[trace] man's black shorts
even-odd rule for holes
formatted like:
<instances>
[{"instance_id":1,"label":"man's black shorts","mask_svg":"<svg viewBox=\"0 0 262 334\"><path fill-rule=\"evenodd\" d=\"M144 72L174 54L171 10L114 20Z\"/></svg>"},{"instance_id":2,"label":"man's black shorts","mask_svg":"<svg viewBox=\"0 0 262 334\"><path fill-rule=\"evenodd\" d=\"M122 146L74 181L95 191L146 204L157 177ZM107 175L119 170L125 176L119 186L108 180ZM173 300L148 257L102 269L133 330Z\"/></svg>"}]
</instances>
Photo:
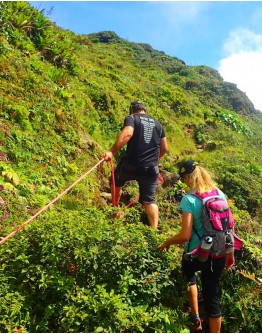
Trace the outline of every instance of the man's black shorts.
<instances>
[{"instance_id":1,"label":"man's black shorts","mask_svg":"<svg viewBox=\"0 0 262 334\"><path fill-rule=\"evenodd\" d=\"M135 166L128 163L123 159L118 165L115 170L114 174L115 178L115 187L123 187L127 181L136 180L139 185L139 195L140 193L139 202L141 203L145 202L151 204L155 204L155 196L159 171L158 167L156 166L149 167Z\"/></svg>"}]
</instances>

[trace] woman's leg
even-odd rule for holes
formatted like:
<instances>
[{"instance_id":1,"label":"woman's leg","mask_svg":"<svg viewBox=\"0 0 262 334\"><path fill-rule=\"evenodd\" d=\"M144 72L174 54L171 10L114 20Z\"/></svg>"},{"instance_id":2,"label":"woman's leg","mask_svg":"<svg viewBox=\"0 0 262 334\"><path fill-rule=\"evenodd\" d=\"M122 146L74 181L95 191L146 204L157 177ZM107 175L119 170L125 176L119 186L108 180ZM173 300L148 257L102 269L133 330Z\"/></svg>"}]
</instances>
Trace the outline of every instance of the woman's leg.
<instances>
[{"instance_id":1,"label":"woman's leg","mask_svg":"<svg viewBox=\"0 0 262 334\"><path fill-rule=\"evenodd\" d=\"M198 289L196 284L192 285L190 285L188 286L188 290L189 306L190 306L192 315L194 316L199 314L198 305Z\"/></svg>"},{"instance_id":2,"label":"woman's leg","mask_svg":"<svg viewBox=\"0 0 262 334\"><path fill-rule=\"evenodd\" d=\"M213 259L209 258L204 267L201 273L202 290L203 298L204 303L207 315L209 318L210 333L219 333L221 329L222 318L221 314L220 295L220 278L222 273L225 266L225 258Z\"/></svg>"},{"instance_id":3,"label":"woman's leg","mask_svg":"<svg viewBox=\"0 0 262 334\"><path fill-rule=\"evenodd\" d=\"M191 309L191 329L193 332L197 332L202 330L202 323L199 316L198 299L198 290L196 282L195 272L199 270L200 270L201 264L200 262L196 260L192 261L183 259L182 262L182 270L185 275L186 275L188 284L188 293L189 305Z\"/></svg>"},{"instance_id":4,"label":"woman's leg","mask_svg":"<svg viewBox=\"0 0 262 334\"><path fill-rule=\"evenodd\" d=\"M210 333L220 333L221 330L222 316L215 318L209 317L209 321Z\"/></svg>"},{"instance_id":5,"label":"woman's leg","mask_svg":"<svg viewBox=\"0 0 262 334\"><path fill-rule=\"evenodd\" d=\"M196 284L190 285L188 285L188 293L189 305L191 309L191 329L193 332L197 332L202 331L202 323L199 315L198 302L198 289Z\"/></svg>"}]
</instances>

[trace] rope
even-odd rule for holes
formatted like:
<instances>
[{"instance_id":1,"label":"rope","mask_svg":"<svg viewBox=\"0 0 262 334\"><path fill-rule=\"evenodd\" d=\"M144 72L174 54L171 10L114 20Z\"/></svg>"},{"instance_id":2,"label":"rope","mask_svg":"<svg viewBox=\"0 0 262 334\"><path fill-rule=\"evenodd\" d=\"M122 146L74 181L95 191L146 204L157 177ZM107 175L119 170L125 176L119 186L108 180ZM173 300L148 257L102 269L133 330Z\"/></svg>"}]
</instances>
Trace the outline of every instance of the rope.
<instances>
[{"instance_id":1,"label":"rope","mask_svg":"<svg viewBox=\"0 0 262 334\"><path fill-rule=\"evenodd\" d=\"M42 213L45 211L61 198L62 196L68 192L77 184L83 179L90 173L105 160L103 158L94 166L77 180L70 186L54 199L48 204L40 210L38 212L25 222L19 226L8 235L1 240L0 241L0 245L1 245L7 241L10 238L17 233L23 228L30 223Z\"/></svg>"},{"instance_id":2,"label":"rope","mask_svg":"<svg viewBox=\"0 0 262 334\"><path fill-rule=\"evenodd\" d=\"M112 160L110 160L111 172L111 181L112 197L112 202L114 207L116 207L117 206L116 195L115 178L114 173L114 168Z\"/></svg>"},{"instance_id":3,"label":"rope","mask_svg":"<svg viewBox=\"0 0 262 334\"><path fill-rule=\"evenodd\" d=\"M139 199L139 197L137 197L129 203L126 207L127 208L128 208L134 205Z\"/></svg>"}]
</instances>

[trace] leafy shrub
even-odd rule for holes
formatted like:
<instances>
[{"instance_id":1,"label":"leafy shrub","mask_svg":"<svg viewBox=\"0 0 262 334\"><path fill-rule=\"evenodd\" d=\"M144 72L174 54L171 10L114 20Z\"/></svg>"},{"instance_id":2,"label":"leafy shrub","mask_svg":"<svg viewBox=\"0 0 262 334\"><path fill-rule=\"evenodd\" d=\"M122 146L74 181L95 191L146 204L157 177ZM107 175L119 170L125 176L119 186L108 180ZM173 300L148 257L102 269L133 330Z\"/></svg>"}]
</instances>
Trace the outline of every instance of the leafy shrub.
<instances>
[{"instance_id":1,"label":"leafy shrub","mask_svg":"<svg viewBox=\"0 0 262 334\"><path fill-rule=\"evenodd\" d=\"M237 132L245 134L249 136L253 135L252 134L252 133L246 126L237 116L235 116L231 113L224 110L221 110L215 113L215 118L217 119L233 130Z\"/></svg>"},{"instance_id":2,"label":"leafy shrub","mask_svg":"<svg viewBox=\"0 0 262 334\"><path fill-rule=\"evenodd\" d=\"M157 249L163 237L150 228L139 223L123 223L118 219L112 220L112 208L103 213L93 208L82 211L61 211L62 207L57 207L57 211L46 213L40 218L11 239L0 247L1 262L0 281L2 288L0 296L2 302L0 307L1 311L0 321L2 332L15 328L22 328L31 332L180 332L187 329L187 303L185 282L179 269L181 253L173 249L167 254L161 254ZM251 328L255 332L259 327L258 315L259 297L256 306L249 307L248 301L259 292L255 285L250 289L244 289L245 284L251 284L235 273L225 273L223 280L223 301L224 316L223 325L226 331L237 330L248 332ZM13 308L6 307L12 298ZM227 309L228 301L230 301L230 310ZM236 294L232 293L232 287ZM253 320L249 323L248 318Z\"/></svg>"},{"instance_id":3,"label":"leafy shrub","mask_svg":"<svg viewBox=\"0 0 262 334\"><path fill-rule=\"evenodd\" d=\"M25 314L29 312L31 321L26 330L31 331L78 331L95 332L99 326L104 328L100 331L110 332L119 331L146 331L154 329L165 331L180 311L178 304L175 313L168 310L166 314L160 304L167 295L161 293L168 287L173 287L173 282L169 277L171 270L167 257L160 254L157 249L158 244L157 233L150 228L142 225L129 224L125 226L121 226L119 221L105 222L106 216L94 209L88 209L80 215L72 211L68 211L68 216L61 220L61 214L48 215L40 224L35 222L21 234L18 239L12 239L0 249L2 261L2 266L5 277L9 277L8 282L10 295L18 290L24 302L20 312ZM177 329L183 325L176 319ZM18 325L10 320L13 327ZM52 222L48 221L52 215ZM12 247L12 254L8 253Z\"/></svg>"},{"instance_id":4,"label":"leafy shrub","mask_svg":"<svg viewBox=\"0 0 262 334\"><path fill-rule=\"evenodd\" d=\"M20 125L23 130L28 131L32 131L32 127L30 122L28 118L30 114L30 112L25 107L20 105L16 105L12 106L10 105L8 109L9 113L11 113L11 114Z\"/></svg>"},{"instance_id":5,"label":"leafy shrub","mask_svg":"<svg viewBox=\"0 0 262 334\"><path fill-rule=\"evenodd\" d=\"M262 306L261 301L261 287L253 281L242 276L240 272L234 274L225 270L222 281L222 290L224 291L222 295L222 302L224 306L224 312L230 320L227 322L223 323L223 331L226 332L238 333L247 332L256 332L260 330L261 326L261 320L260 311ZM231 290L231 293L227 292Z\"/></svg>"},{"instance_id":6,"label":"leafy shrub","mask_svg":"<svg viewBox=\"0 0 262 334\"><path fill-rule=\"evenodd\" d=\"M197 126L196 130L196 134L195 136L197 144L203 144L208 142L212 138L210 134L207 130L206 132L206 124L202 123L201 124Z\"/></svg>"},{"instance_id":7,"label":"leafy shrub","mask_svg":"<svg viewBox=\"0 0 262 334\"><path fill-rule=\"evenodd\" d=\"M0 167L1 175L3 176L5 180L11 183L15 186L17 186L20 182L20 180L17 174L12 168L11 166L7 165L7 164L0 161Z\"/></svg>"}]
</instances>

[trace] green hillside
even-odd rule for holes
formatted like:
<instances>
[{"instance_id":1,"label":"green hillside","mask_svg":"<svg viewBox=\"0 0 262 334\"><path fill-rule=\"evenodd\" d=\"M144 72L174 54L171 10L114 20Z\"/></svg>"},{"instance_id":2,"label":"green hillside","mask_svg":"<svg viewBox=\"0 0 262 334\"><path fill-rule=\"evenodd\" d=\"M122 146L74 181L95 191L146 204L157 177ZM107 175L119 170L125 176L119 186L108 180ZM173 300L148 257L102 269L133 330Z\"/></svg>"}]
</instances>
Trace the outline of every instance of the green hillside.
<instances>
[{"instance_id":1,"label":"green hillside","mask_svg":"<svg viewBox=\"0 0 262 334\"><path fill-rule=\"evenodd\" d=\"M34 9L26 2L0 2L0 240L36 213L98 162L104 153L115 141L132 100L139 99L147 106L148 112L164 125L170 151L161 161L160 167L163 175L177 172L180 162L187 158L196 159L210 170L220 188L227 194L234 214L236 230L245 243L235 270L224 273L222 302L224 314L222 331L227 332L261 332L261 310L262 258L261 249L262 195L261 191L262 175L262 114L236 85L224 81L217 71L205 66L188 66L181 60L154 49L148 44L132 43L108 31L87 35L78 35L58 27L48 19L48 9L40 12ZM179 229L180 223L177 204L184 190L183 183L166 184L158 189L157 196L160 212L160 226L157 232L147 226L142 208L138 203L128 210L125 206L138 192L136 184L131 183L124 191L123 217L114 219L117 209L111 206L111 200L107 195L110 191L110 165L106 163L91 173L59 201L0 247L0 332L188 332L188 308L185 283L180 270L181 247L174 246L168 254L160 254L157 247L166 237ZM121 154L114 161L115 166Z\"/></svg>"}]
</instances>

